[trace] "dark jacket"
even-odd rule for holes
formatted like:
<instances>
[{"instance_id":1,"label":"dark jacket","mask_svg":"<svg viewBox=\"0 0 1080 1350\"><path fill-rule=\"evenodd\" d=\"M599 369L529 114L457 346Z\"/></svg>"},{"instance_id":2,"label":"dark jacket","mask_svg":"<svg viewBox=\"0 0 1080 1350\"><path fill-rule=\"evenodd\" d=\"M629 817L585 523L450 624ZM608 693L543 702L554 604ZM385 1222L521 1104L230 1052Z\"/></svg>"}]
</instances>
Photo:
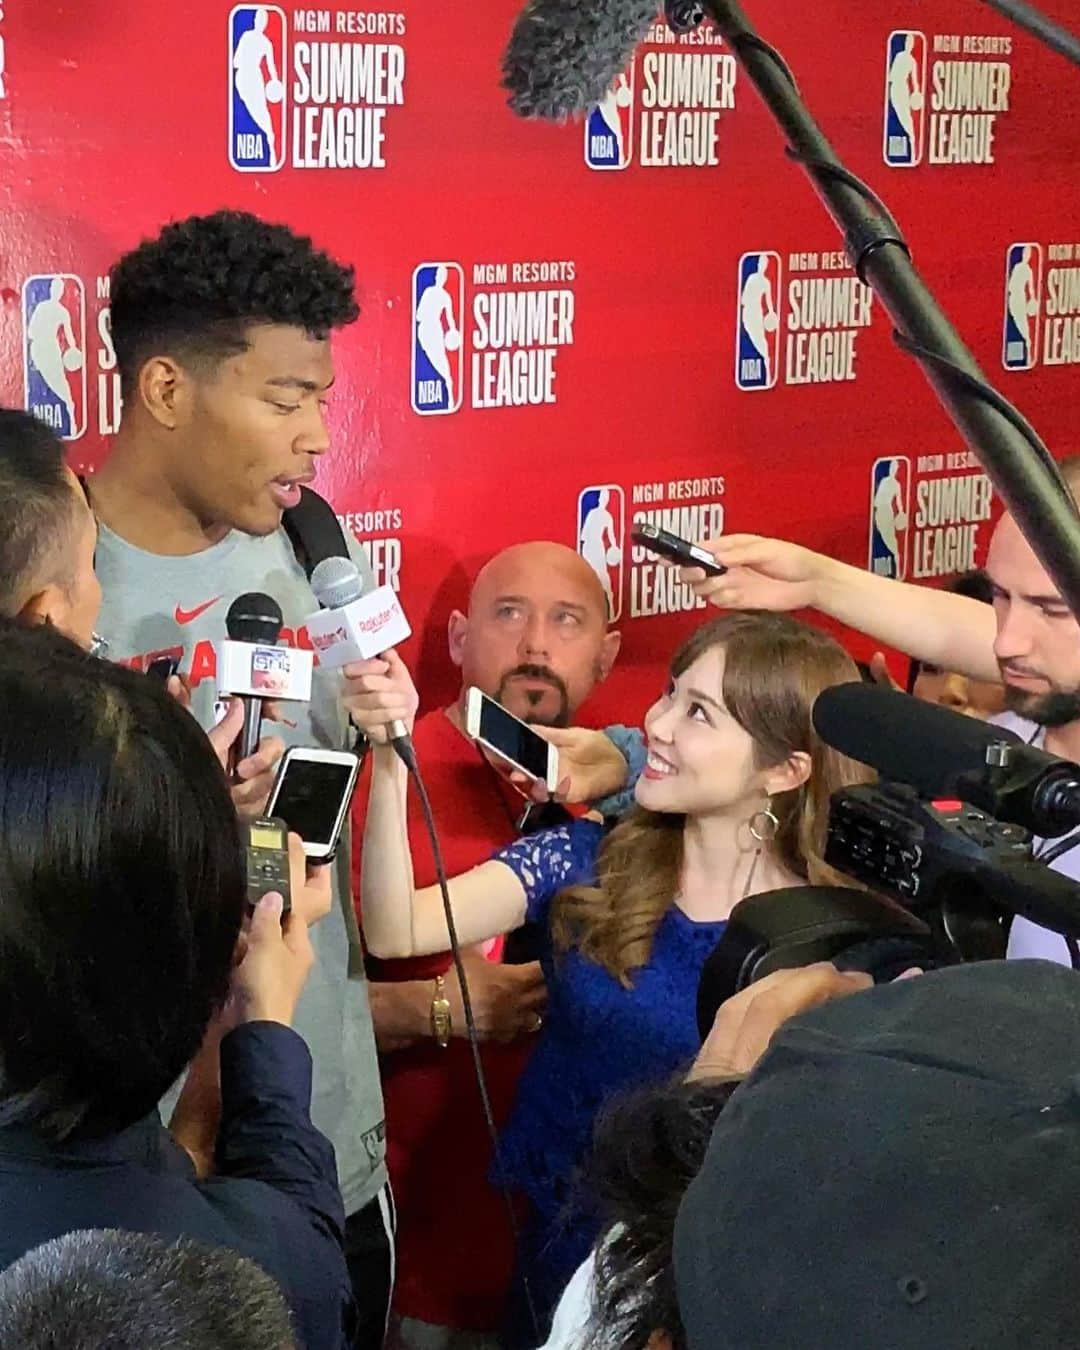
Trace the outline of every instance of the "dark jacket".
<instances>
[{"instance_id":1,"label":"dark jacket","mask_svg":"<svg viewBox=\"0 0 1080 1350\"><path fill-rule=\"evenodd\" d=\"M277 1280L292 1310L295 1329L304 1350L335 1350L348 1346L355 1313L343 1248L344 1215L332 1147L310 1122L311 1058L305 1042L291 1029L275 1023L250 1023L233 1030L221 1043L222 1117L218 1136L216 1175L198 1182L190 1159L163 1127L157 1112L121 1132L98 1139L72 1139L56 1145L26 1127L0 1129L0 1270L47 1240L77 1229L108 1227L195 1239L232 1249L254 1260Z\"/></svg>"}]
</instances>

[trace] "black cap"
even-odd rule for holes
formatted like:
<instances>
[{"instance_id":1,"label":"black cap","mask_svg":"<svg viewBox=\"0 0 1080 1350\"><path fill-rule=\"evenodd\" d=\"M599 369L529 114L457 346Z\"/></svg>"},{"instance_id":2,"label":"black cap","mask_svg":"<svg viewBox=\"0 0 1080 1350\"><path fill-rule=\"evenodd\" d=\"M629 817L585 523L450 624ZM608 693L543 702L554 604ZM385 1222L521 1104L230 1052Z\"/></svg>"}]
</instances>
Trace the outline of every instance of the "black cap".
<instances>
[{"instance_id":1,"label":"black cap","mask_svg":"<svg viewBox=\"0 0 1080 1350\"><path fill-rule=\"evenodd\" d=\"M246 593L234 599L226 616L226 631L231 640L250 643L272 644L277 642L283 623L282 611L277 601L265 593Z\"/></svg>"},{"instance_id":2,"label":"black cap","mask_svg":"<svg viewBox=\"0 0 1080 1350\"><path fill-rule=\"evenodd\" d=\"M1045 962L1015 961L960 966L880 987L823 1006L781 1027L760 1065L723 1108L703 1167L683 1201L675 1229L675 1265L679 1304L690 1350L869 1350L1039 1350L1076 1344L1080 1336L1080 973Z\"/></svg>"}]
</instances>

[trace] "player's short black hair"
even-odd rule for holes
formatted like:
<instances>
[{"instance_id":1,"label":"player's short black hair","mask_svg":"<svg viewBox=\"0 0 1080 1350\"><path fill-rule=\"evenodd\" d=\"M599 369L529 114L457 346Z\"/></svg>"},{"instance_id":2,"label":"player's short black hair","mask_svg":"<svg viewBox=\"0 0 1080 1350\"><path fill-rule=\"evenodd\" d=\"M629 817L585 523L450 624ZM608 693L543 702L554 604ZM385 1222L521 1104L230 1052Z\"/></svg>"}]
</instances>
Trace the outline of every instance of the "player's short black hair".
<instances>
[{"instance_id":1,"label":"player's short black hair","mask_svg":"<svg viewBox=\"0 0 1080 1350\"><path fill-rule=\"evenodd\" d=\"M276 1283L253 1262L230 1250L206 1246L190 1240L105 1229L75 1231L48 1242L23 1256L0 1275L0 1346L31 1350L143 1350L164 1346L172 1350L296 1350L288 1310Z\"/></svg>"},{"instance_id":2,"label":"player's short black hair","mask_svg":"<svg viewBox=\"0 0 1080 1350\"><path fill-rule=\"evenodd\" d=\"M74 530L77 499L65 469L63 444L49 427L32 415L23 411L0 408L0 616L13 617L35 583L65 579L58 574L44 575L44 567L51 561L61 566L69 552L63 546Z\"/></svg>"},{"instance_id":3,"label":"player's short black hair","mask_svg":"<svg viewBox=\"0 0 1080 1350\"><path fill-rule=\"evenodd\" d=\"M246 330L255 323L289 324L320 338L358 318L353 268L339 263L286 226L268 223L247 212L224 210L205 216L195 216L167 225L155 239L145 241L113 265L110 282L112 336L124 390L131 391L143 362L156 352L169 351L188 361L216 362L246 349Z\"/></svg>"}]
</instances>

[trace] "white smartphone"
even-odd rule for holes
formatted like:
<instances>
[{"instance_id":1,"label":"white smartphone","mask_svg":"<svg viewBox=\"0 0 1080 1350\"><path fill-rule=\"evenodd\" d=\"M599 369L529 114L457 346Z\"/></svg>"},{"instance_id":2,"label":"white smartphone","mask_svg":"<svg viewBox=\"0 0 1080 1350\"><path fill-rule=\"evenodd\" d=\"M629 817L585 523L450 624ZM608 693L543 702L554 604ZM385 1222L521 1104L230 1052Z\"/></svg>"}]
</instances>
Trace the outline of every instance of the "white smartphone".
<instances>
[{"instance_id":1,"label":"white smartphone","mask_svg":"<svg viewBox=\"0 0 1080 1350\"><path fill-rule=\"evenodd\" d=\"M331 861L336 853L355 787L361 759L352 752L292 746L283 757L263 815L280 819L304 841L305 855L313 861L322 863Z\"/></svg>"},{"instance_id":2,"label":"white smartphone","mask_svg":"<svg viewBox=\"0 0 1080 1350\"><path fill-rule=\"evenodd\" d=\"M558 755L555 748L528 725L510 713L497 702L485 695L477 687L469 687L466 692L466 731L468 736L529 777L544 782L550 792L554 792L558 783Z\"/></svg>"}]
</instances>

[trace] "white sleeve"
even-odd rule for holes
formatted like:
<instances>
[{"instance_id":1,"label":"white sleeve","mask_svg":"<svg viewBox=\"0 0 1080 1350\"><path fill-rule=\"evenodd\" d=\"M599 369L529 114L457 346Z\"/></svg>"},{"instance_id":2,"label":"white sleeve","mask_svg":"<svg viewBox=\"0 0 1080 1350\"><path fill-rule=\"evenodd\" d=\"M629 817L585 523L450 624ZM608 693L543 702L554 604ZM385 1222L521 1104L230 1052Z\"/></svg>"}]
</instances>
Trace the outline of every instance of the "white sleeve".
<instances>
[{"instance_id":1,"label":"white sleeve","mask_svg":"<svg viewBox=\"0 0 1080 1350\"><path fill-rule=\"evenodd\" d=\"M592 1313L593 1295L593 1280L595 1269L595 1250L578 1269L564 1291L555 1313L550 1336L542 1350L586 1350L585 1333Z\"/></svg>"}]
</instances>

